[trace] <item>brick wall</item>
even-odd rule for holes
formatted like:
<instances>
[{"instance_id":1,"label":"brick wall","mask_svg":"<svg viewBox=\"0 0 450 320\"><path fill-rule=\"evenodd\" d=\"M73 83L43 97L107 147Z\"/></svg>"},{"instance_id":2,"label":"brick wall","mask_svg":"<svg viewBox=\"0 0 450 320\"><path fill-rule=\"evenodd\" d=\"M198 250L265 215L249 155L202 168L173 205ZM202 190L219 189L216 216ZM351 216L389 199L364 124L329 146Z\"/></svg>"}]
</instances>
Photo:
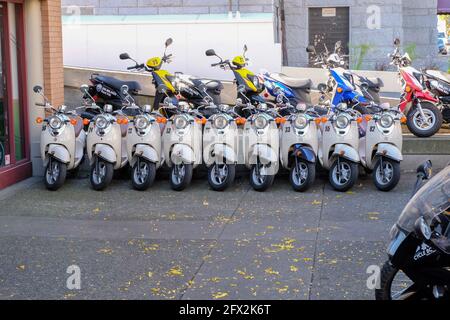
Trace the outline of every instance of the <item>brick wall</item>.
<instances>
[{"instance_id":1,"label":"brick wall","mask_svg":"<svg viewBox=\"0 0 450 320\"><path fill-rule=\"evenodd\" d=\"M238 7L240 12L247 13L272 12L272 0L191 0L173 0L169 1L165 0L62 0L63 14L73 14L73 8L70 6L77 6L80 13L84 15L134 15L145 14L149 15L160 14L207 14L226 13L229 11L230 5L233 12L237 11Z\"/></svg>"},{"instance_id":2,"label":"brick wall","mask_svg":"<svg viewBox=\"0 0 450 320\"><path fill-rule=\"evenodd\" d=\"M61 9L61 0L41 0L42 26L43 63L44 67L44 83L45 93L55 106L64 103L64 74L63 63L62 40Z\"/></svg>"}]
</instances>

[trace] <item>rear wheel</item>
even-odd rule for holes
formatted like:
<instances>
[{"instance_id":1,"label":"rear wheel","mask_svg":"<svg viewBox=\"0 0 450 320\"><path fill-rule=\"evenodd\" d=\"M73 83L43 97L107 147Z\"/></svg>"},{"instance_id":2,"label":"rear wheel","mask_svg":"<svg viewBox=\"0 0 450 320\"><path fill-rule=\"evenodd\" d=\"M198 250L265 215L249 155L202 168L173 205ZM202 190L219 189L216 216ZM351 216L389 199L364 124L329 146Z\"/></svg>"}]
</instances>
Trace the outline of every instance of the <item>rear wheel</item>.
<instances>
[{"instance_id":1,"label":"rear wheel","mask_svg":"<svg viewBox=\"0 0 450 320\"><path fill-rule=\"evenodd\" d=\"M90 179L91 185L94 190L99 191L103 190L109 185L113 178L114 168L113 164L106 161L100 158L97 158L94 163L91 167Z\"/></svg>"},{"instance_id":2,"label":"rear wheel","mask_svg":"<svg viewBox=\"0 0 450 320\"><path fill-rule=\"evenodd\" d=\"M292 168L290 170L290 174L289 176L291 184L294 190L301 192L305 191L311 187L315 179L315 163L308 162L302 159L297 159L293 164Z\"/></svg>"},{"instance_id":3,"label":"rear wheel","mask_svg":"<svg viewBox=\"0 0 450 320\"><path fill-rule=\"evenodd\" d=\"M376 300L406 300L413 297L416 293L414 290L414 283L400 270L391 265L391 264L388 260L383 266L381 271L380 280L380 288L375 290L375 296Z\"/></svg>"},{"instance_id":4,"label":"rear wheel","mask_svg":"<svg viewBox=\"0 0 450 320\"><path fill-rule=\"evenodd\" d=\"M181 191L185 189L191 182L193 174L193 165L191 164L181 164L177 165L173 165L170 175L170 185L173 190L177 191Z\"/></svg>"},{"instance_id":5,"label":"rear wheel","mask_svg":"<svg viewBox=\"0 0 450 320\"><path fill-rule=\"evenodd\" d=\"M250 183L253 189L260 192L267 190L267 189L273 184L275 175L268 175L264 174L264 171L266 171L270 170L270 165L268 166L263 165L262 163L258 162L257 164L253 165L250 174Z\"/></svg>"},{"instance_id":6,"label":"rear wheel","mask_svg":"<svg viewBox=\"0 0 450 320\"><path fill-rule=\"evenodd\" d=\"M215 163L208 168L208 182L212 189L216 191L222 191L229 187L233 182L235 178L235 164L219 164Z\"/></svg>"},{"instance_id":7,"label":"rear wheel","mask_svg":"<svg viewBox=\"0 0 450 320\"><path fill-rule=\"evenodd\" d=\"M373 173L373 180L376 187L381 191L389 191L393 189L398 183L400 179L400 163L396 161L387 158L381 157L375 165Z\"/></svg>"},{"instance_id":8,"label":"rear wheel","mask_svg":"<svg viewBox=\"0 0 450 320\"><path fill-rule=\"evenodd\" d=\"M139 158L134 165L132 169L132 175L131 173L132 181L132 185L135 190L143 191L148 189L153 183L155 179L156 171L156 167L155 163L149 161L141 158Z\"/></svg>"},{"instance_id":9,"label":"rear wheel","mask_svg":"<svg viewBox=\"0 0 450 320\"><path fill-rule=\"evenodd\" d=\"M333 188L337 191L344 192L349 190L354 185L357 180L358 176L358 164L346 159L341 158L337 158L334 162L330 169L329 174L329 181Z\"/></svg>"},{"instance_id":10,"label":"rear wheel","mask_svg":"<svg viewBox=\"0 0 450 320\"><path fill-rule=\"evenodd\" d=\"M67 165L55 159L50 158L45 171L45 185L48 190L55 191L61 187L64 183L66 179L67 171Z\"/></svg>"},{"instance_id":11,"label":"rear wheel","mask_svg":"<svg viewBox=\"0 0 450 320\"><path fill-rule=\"evenodd\" d=\"M415 106L408 112L407 119L407 125L409 130L415 135L419 137L428 137L432 136L440 130L443 120L441 111L433 104L429 102L421 102L421 106L423 113Z\"/></svg>"}]
</instances>

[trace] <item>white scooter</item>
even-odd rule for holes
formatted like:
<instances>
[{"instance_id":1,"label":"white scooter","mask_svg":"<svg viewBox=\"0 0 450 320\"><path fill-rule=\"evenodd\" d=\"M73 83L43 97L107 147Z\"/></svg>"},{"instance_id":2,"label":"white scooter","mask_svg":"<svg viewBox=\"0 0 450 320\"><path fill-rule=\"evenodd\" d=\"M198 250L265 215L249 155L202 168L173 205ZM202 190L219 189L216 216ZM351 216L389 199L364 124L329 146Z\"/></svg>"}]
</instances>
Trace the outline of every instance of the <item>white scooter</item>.
<instances>
[{"instance_id":1,"label":"white scooter","mask_svg":"<svg viewBox=\"0 0 450 320\"><path fill-rule=\"evenodd\" d=\"M398 109L390 108L389 104L382 104L376 109L380 109L376 113L364 116L366 128L365 129L365 136L360 138L359 151L362 166L368 171L373 173L373 180L376 187L382 191L390 191L397 185L400 179L400 163L403 159L402 152L402 146L403 138L401 124L407 120Z\"/></svg>"},{"instance_id":2,"label":"white scooter","mask_svg":"<svg viewBox=\"0 0 450 320\"><path fill-rule=\"evenodd\" d=\"M35 121L43 126L41 133L41 155L45 169L45 173L44 180L46 188L53 191L58 189L62 186L66 179L67 171L77 169L83 160L84 150L86 139L86 134L83 129L83 119L74 112L67 111L67 107L63 105L56 109L53 107L44 94L41 86L36 86L32 89L35 93L39 94L44 98L45 104L38 104L36 105L44 107L46 111L50 111L51 115L45 119L38 117Z\"/></svg>"},{"instance_id":3,"label":"white scooter","mask_svg":"<svg viewBox=\"0 0 450 320\"><path fill-rule=\"evenodd\" d=\"M136 116L131 120L127 135L127 148L128 160L131 167L131 179L133 188L140 191L146 190L153 184L156 174L156 170L160 167L162 162L161 157L161 132L159 124L161 122L160 117L153 113L151 105L145 105L141 108L135 104L135 101L128 91L128 87L124 85L121 90L128 104L127 109L134 109L138 111Z\"/></svg>"},{"instance_id":4,"label":"white scooter","mask_svg":"<svg viewBox=\"0 0 450 320\"><path fill-rule=\"evenodd\" d=\"M359 136L358 125L363 120L359 116L359 112L347 108L346 103L341 103L336 106L335 113L328 118L322 118L321 134L319 138L319 159L322 166L329 171L329 179L330 183L335 190L343 192L348 190L356 183L358 176L358 166L360 162L359 151Z\"/></svg>"},{"instance_id":5,"label":"white scooter","mask_svg":"<svg viewBox=\"0 0 450 320\"><path fill-rule=\"evenodd\" d=\"M126 144L127 142L128 118L121 115L113 114L113 109L112 105L106 104L103 109L95 105L91 96L92 102L91 108L100 110L100 113L93 118L89 125L87 137L87 154L91 165L90 180L93 189L98 191L103 190L109 185L112 180L114 171L122 168L126 166L128 162L127 148ZM80 89L85 95L89 97L88 86L84 84Z\"/></svg>"},{"instance_id":6,"label":"white scooter","mask_svg":"<svg viewBox=\"0 0 450 320\"><path fill-rule=\"evenodd\" d=\"M242 124L244 119L239 117L230 106L224 105L215 106L212 102L204 109L211 109L208 113L212 113L205 125L203 135L203 158L205 163L208 168L208 181L212 189L216 191L223 191L233 183L235 176L236 165L238 161L239 141L238 124Z\"/></svg>"},{"instance_id":7,"label":"white scooter","mask_svg":"<svg viewBox=\"0 0 450 320\"><path fill-rule=\"evenodd\" d=\"M266 104L260 104L256 107L252 105L250 101L245 95L244 88L240 86L237 90L247 99L248 103L242 107L242 111L248 111L252 113L248 118L244 126L244 154L246 166L251 169L250 176L250 183L255 191L265 191L272 185L275 177L279 169L279 151L280 137L276 117L271 113Z\"/></svg>"},{"instance_id":8,"label":"white scooter","mask_svg":"<svg viewBox=\"0 0 450 320\"><path fill-rule=\"evenodd\" d=\"M162 137L165 162L171 169L170 178L170 184L172 189L176 191L184 190L191 182L193 174L193 169L197 167L202 161L202 127L206 120L186 102L178 102L178 106L173 105L173 100L168 95L160 108L169 110L176 113L167 121ZM167 95L167 89L164 84L158 87L158 92Z\"/></svg>"}]
</instances>

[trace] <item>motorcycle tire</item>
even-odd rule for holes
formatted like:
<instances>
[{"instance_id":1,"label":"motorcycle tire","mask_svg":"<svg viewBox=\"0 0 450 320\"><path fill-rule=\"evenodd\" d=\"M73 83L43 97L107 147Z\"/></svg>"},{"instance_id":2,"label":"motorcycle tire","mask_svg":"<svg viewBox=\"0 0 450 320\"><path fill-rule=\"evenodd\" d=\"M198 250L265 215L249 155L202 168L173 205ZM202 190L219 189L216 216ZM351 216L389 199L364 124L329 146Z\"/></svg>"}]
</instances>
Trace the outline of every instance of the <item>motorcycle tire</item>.
<instances>
[{"instance_id":1,"label":"motorcycle tire","mask_svg":"<svg viewBox=\"0 0 450 320\"><path fill-rule=\"evenodd\" d=\"M443 121L443 117L441 111L437 107L437 106L429 102L421 102L421 106L424 111L433 114L435 120L431 127L427 129L422 129L415 124L414 119L420 111L415 107L411 108L407 115L407 126L409 130L413 134L418 137L430 137L437 133L440 129L442 125Z\"/></svg>"},{"instance_id":2,"label":"motorcycle tire","mask_svg":"<svg viewBox=\"0 0 450 320\"><path fill-rule=\"evenodd\" d=\"M215 175L216 164L212 164L208 169L208 182L211 188L215 191L223 191L229 187L230 186L231 186L234 181L236 168L235 164L223 164L227 169L227 174L224 180L222 181L218 181L216 176Z\"/></svg>"},{"instance_id":3,"label":"motorcycle tire","mask_svg":"<svg viewBox=\"0 0 450 320\"><path fill-rule=\"evenodd\" d=\"M252 166L250 174L250 184L253 189L258 192L261 192L265 191L273 184L275 176L273 175L265 175L263 181L258 181L256 174L256 164Z\"/></svg>"},{"instance_id":4,"label":"motorcycle tire","mask_svg":"<svg viewBox=\"0 0 450 320\"><path fill-rule=\"evenodd\" d=\"M377 162L374 167L372 178L375 185L378 190L382 191L387 192L391 190L396 187L400 179L401 172L400 171L400 162L396 161L386 158L380 158ZM390 166L392 171L392 175L389 181L384 182L379 180L382 179L380 172L379 171L383 169L380 167L383 162L383 166Z\"/></svg>"},{"instance_id":5,"label":"motorcycle tire","mask_svg":"<svg viewBox=\"0 0 450 320\"><path fill-rule=\"evenodd\" d=\"M64 183L66 179L67 173L67 165L57 160L53 159L51 159L48 163L45 169L44 182L47 189L51 191L55 191L59 189ZM50 171L51 169L56 170L57 170L57 175L53 176Z\"/></svg>"},{"instance_id":6,"label":"motorcycle tire","mask_svg":"<svg viewBox=\"0 0 450 320\"><path fill-rule=\"evenodd\" d=\"M294 162L292 167L290 170L289 178L291 185L295 191L299 192L303 192L309 189L315 181L316 169L315 163L308 162L298 158L297 163L299 167L306 172L306 178L302 179L297 175L299 174L297 170L296 163Z\"/></svg>"},{"instance_id":7,"label":"motorcycle tire","mask_svg":"<svg viewBox=\"0 0 450 320\"><path fill-rule=\"evenodd\" d=\"M114 171L114 165L104 160L99 158L99 159L95 161L93 165L91 167L90 178L90 182L93 189L97 191L101 191L105 189L111 182L113 177ZM95 173L97 165L96 163L98 160L98 166L102 168L103 173L103 177L100 179L97 177L99 173Z\"/></svg>"},{"instance_id":8,"label":"motorcycle tire","mask_svg":"<svg viewBox=\"0 0 450 320\"><path fill-rule=\"evenodd\" d=\"M140 191L144 191L148 189L154 182L156 174L156 167L155 163L149 161L144 159L140 159L140 160L136 162L132 168L131 173L131 177L132 185L134 189ZM146 173L143 177L142 174L143 169ZM141 176L139 176L139 168L141 172Z\"/></svg>"},{"instance_id":9,"label":"motorcycle tire","mask_svg":"<svg viewBox=\"0 0 450 320\"><path fill-rule=\"evenodd\" d=\"M337 191L341 192L345 192L352 188L356 182L358 178L358 164L346 159L340 158L339 161L335 160L329 171L329 180L332 187ZM337 175L337 171L338 161L341 166L350 171L350 173L347 181L343 183L339 183L338 178L334 175Z\"/></svg>"},{"instance_id":10,"label":"motorcycle tire","mask_svg":"<svg viewBox=\"0 0 450 320\"><path fill-rule=\"evenodd\" d=\"M375 299L383 301L390 300L412 300L421 299L427 297L427 294L424 294L424 292L417 292L411 291L411 293L407 294L397 297L392 297L392 285L395 278L400 270L392 265L388 260L384 264L381 270L379 282L379 288L375 289Z\"/></svg>"},{"instance_id":11,"label":"motorcycle tire","mask_svg":"<svg viewBox=\"0 0 450 320\"><path fill-rule=\"evenodd\" d=\"M181 179L177 179L175 175L175 165L173 165L173 166L170 173L170 185L172 190L177 191L181 191L185 189L191 182L193 174L193 165L191 164L182 164L184 171L183 177Z\"/></svg>"}]
</instances>

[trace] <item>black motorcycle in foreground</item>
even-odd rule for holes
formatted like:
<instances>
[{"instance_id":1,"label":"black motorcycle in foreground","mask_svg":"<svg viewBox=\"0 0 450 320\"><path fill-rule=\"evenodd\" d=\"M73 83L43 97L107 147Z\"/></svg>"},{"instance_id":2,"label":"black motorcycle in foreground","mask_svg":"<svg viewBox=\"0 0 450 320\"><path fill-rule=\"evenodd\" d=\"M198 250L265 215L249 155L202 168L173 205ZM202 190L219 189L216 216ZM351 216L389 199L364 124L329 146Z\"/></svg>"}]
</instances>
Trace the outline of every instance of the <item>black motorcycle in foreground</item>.
<instances>
[{"instance_id":1,"label":"black motorcycle in foreground","mask_svg":"<svg viewBox=\"0 0 450 320\"><path fill-rule=\"evenodd\" d=\"M427 161L417 169L417 180L413 196L404 209L398 221L391 229L391 241L388 247L389 260L385 263L381 271L380 287L375 294L377 300L407 300L450 299L450 207L450 164L438 174L430 179L431 173L431 162Z\"/></svg>"}]
</instances>

